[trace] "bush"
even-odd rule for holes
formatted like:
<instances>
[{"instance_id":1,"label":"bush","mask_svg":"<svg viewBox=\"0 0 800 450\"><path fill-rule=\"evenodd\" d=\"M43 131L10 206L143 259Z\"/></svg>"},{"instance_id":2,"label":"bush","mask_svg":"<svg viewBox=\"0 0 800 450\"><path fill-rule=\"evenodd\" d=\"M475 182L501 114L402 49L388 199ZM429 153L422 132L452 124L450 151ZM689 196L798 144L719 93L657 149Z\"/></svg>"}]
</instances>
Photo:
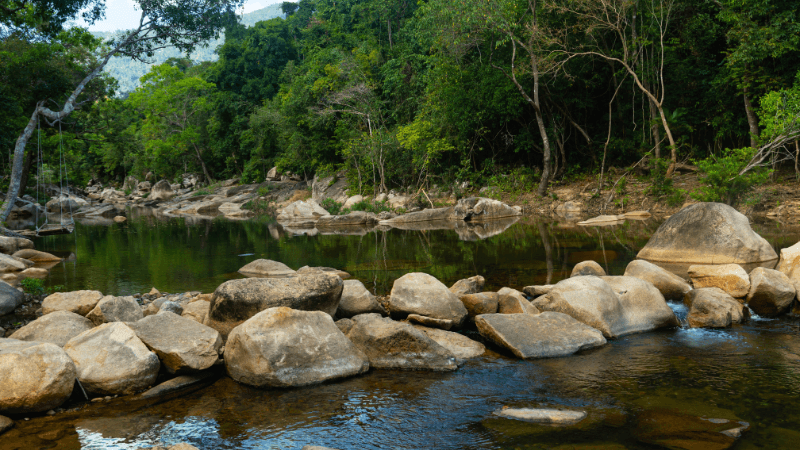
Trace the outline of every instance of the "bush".
<instances>
[{"instance_id":1,"label":"bush","mask_svg":"<svg viewBox=\"0 0 800 450\"><path fill-rule=\"evenodd\" d=\"M700 171L699 180L706 185L698 192L694 192L690 195L697 200L707 202L720 202L735 206L752 187L766 182L772 171L764 168L756 168L742 175L738 175L749 162L757 150L752 148L744 148L727 150L728 154L722 157L711 157L706 159L694 161Z\"/></svg>"},{"instance_id":2,"label":"bush","mask_svg":"<svg viewBox=\"0 0 800 450\"><path fill-rule=\"evenodd\" d=\"M336 201L331 198L324 198L320 204L321 207L326 210L332 215L340 215L342 212L342 203Z\"/></svg>"},{"instance_id":3,"label":"bush","mask_svg":"<svg viewBox=\"0 0 800 450\"><path fill-rule=\"evenodd\" d=\"M20 283L25 293L37 296L42 295L46 293L43 280L34 278L24 278Z\"/></svg>"},{"instance_id":4,"label":"bush","mask_svg":"<svg viewBox=\"0 0 800 450\"><path fill-rule=\"evenodd\" d=\"M665 177L670 163L664 159L654 159L654 167L650 176L651 185L647 190L647 194L652 195L660 199L664 199L669 206L677 206L683 203L686 195L686 191L673 187L673 179Z\"/></svg>"}]
</instances>

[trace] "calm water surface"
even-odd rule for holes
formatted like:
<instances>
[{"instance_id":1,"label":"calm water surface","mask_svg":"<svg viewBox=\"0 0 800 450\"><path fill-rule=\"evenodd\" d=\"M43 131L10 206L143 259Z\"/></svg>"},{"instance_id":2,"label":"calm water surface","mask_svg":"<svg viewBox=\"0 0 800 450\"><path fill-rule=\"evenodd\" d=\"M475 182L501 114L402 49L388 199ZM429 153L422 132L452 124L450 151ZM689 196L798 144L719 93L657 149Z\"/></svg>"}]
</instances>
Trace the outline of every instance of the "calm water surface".
<instances>
[{"instance_id":1,"label":"calm water surface","mask_svg":"<svg viewBox=\"0 0 800 450\"><path fill-rule=\"evenodd\" d=\"M791 317L774 320L758 320L723 331L680 329L623 337L602 348L568 357L523 362L492 351L451 373L373 371L363 376L304 389L256 390L224 378L192 394L155 405L127 405L122 401L78 406L66 413L17 421L17 427L0 438L0 449L130 449L185 441L204 449L298 449L307 443L345 449L573 449L648 449L634 438L638 415L647 410L666 409L698 416L747 421L753 426L733 448L798 448L800 430L800 320ZM153 285L164 292L212 291L248 262L261 257L281 261L295 269L305 265L334 267L346 270L379 293L388 293L395 278L412 271L429 272L447 284L478 273L487 278L486 290L555 282L568 276L574 263L592 258L613 274L620 274L660 223L654 220L603 228L580 228L554 222L518 222L492 238L476 239L487 230L377 231L359 235L296 235L264 222L160 220L143 216L126 224L109 226L78 226L76 234L37 241L37 248L73 258L54 267L48 285L63 285L67 290L92 289L119 295L148 291ZM590 414L580 425L567 428L552 428L492 417L492 412L504 406L582 408ZM800 229L766 222L754 227L778 249L800 241ZM685 307L673 305L680 318L686 315Z\"/></svg>"}]
</instances>

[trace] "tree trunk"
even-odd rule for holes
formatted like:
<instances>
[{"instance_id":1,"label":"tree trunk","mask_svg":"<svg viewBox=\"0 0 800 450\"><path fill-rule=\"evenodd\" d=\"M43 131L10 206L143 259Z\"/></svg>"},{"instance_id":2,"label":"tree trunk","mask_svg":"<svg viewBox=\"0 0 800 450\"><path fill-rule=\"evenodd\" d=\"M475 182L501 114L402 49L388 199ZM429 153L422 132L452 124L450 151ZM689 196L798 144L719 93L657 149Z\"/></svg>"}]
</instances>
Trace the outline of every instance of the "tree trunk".
<instances>
[{"instance_id":1,"label":"tree trunk","mask_svg":"<svg viewBox=\"0 0 800 450\"><path fill-rule=\"evenodd\" d=\"M21 175L19 192L24 195L27 188L30 170L33 163L34 157L34 153L29 151L26 155Z\"/></svg>"},{"instance_id":2,"label":"tree trunk","mask_svg":"<svg viewBox=\"0 0 800 450\"><path fill-rule=\"evenodd\" d=\"M657 109L652 101L648 99L648 103L651 116L652 126L652 131L655 143L655 158L660 160L661 156L661 131L658 123L657 122L658 118L659 118Z\"/></svg>"},{"instance_id":3,"label":"tree trunk","mask_svg":"<svg viewBox=\"0 0 800 450\"><path fill-rule=\"evenodd\" d=\"M750 147L754 148L758 148L758 139L759 135L758 120L752 106L749 96L748 89L745 87L743 91L744 104L748 123L749 127L750 143Z\"/></svg>"},{"instance_id":4,"label":"tree trunk","mask_svg":"<svg viewBox=\"0 0 800 450\"><path fill-rule=\"evenodd\" d=\"M388 39L390 47L390 50L392 50L393 45L392 40L392 36L391 19L387 19L388 35Z\"/></svg>"},{"instance_id":5,"label":"tree trunk","mask_svg":"<svg viewBox=\"0 0 800 450\"><path fill-rule=\"evenodd\" d=\"M21 179L23 168L25 149L27 142L31 137L40 117L38 117L41 104L37 104L37 106L32 114L28 124L16 142L13 163L8 192L0 214L0 222L4 222L7 220L11 210L20 191Z\"/></svg>"},{"instance_id":6,"label":"tree trunk","mask_svg":"<svg viewBox=\"0 0 800 450\"><path fill-rule=\"evenodd\" d=\"M795 141L795 149L796 147L795 156L795 167L796 177L800 178L800 169L798 166L798 160L800 157L800 141L796 140Z\"/></svg>"},{"instance_id":7,"label":"tree trunk","mask_svg":"<svg viewBox=\"0 0 800 450\"><path fill-rule=\"evenodd\" d=\"M193 143L193 146L196 152L196 155L200 163L203 170L205 176L209 183L210 184L214 182L214 180L210 175L198 149L197 145Z\"/></svg>"}]
</instances>

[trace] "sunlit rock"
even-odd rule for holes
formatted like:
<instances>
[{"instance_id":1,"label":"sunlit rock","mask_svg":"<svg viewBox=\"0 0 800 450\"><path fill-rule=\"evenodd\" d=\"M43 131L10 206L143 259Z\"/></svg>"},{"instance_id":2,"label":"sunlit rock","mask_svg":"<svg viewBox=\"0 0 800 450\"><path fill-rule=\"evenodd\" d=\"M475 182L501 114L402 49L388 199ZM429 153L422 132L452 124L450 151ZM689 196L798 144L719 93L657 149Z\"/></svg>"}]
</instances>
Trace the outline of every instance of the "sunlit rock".
<instances>
[{"instance_id":1,"label":"sunlit rock","mask_svg":"<svg viewBox=\"0 0 800 450\"><path fill-rule=\"evenodd\" d=\"M0 338L0 413L13 414L44 412L57 407L64 403L71 395L76 376L76 366L64 350L52 343L31 342Z\"/></svg>"}]
</instances>

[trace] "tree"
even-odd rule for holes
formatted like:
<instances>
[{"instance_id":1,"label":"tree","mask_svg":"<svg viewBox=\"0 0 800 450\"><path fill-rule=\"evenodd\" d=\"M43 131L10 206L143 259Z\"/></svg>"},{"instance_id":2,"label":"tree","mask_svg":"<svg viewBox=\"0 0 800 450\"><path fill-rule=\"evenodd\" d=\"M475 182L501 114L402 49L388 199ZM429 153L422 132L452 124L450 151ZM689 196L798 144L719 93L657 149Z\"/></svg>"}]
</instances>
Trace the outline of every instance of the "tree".
<instances>
[{"instance_id":1,"label":"tree","mask_svg":"<svg viewBox=\"0 0 800 450\"><path fill-rule=\"evenodd\" d=\"M123 55L139 60L152 56L154 51L171 46L188 53L201 42L218 37L220 30L234 20L236 8L242 4L243 0L138 0L141 15L139 24L135 29L124 32L107 42L107 49L102 55L96 67L79 82L59 110L55 111L46 106L46 99L39 99L26 126L16 142L10 184L5 203L0 214L0 221L6 221L12 206L19 193L26 145L41 117L51 123L61 121L87 100L80 98L89 83L97 77L111 58L116 55ZM13 18L7 19L3 15L4 23L16 23Z\"/></svg>"}]
</instances>

